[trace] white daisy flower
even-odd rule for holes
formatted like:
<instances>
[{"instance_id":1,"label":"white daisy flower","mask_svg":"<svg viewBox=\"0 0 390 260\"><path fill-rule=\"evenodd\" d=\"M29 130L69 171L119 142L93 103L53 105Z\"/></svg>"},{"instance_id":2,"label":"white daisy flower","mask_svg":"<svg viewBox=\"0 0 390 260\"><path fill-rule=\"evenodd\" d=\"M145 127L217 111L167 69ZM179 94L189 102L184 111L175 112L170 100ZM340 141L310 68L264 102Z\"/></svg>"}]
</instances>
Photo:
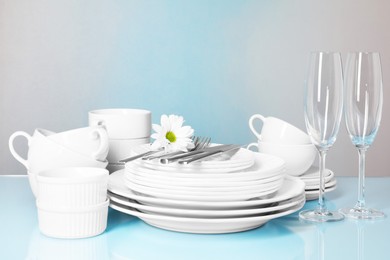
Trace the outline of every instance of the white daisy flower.
<instances>
[{"instance_id":1,"label":"white daisy flower","mask_svg":"<svg viewBox=\"0 0 390 260\"><path fill-rule=\"evenodd\" d=\"M155 133L150 136L155 140L152 144L151 149L156 150L163 147L166 151L178 151L176 150L186 151L194 147L193 142L191 138L194 132L194 130L189 126L183 126L184 121L183 117L175 115L161 115L161 125L153 124L152 127Z\"/></svg>"}]
</instances>

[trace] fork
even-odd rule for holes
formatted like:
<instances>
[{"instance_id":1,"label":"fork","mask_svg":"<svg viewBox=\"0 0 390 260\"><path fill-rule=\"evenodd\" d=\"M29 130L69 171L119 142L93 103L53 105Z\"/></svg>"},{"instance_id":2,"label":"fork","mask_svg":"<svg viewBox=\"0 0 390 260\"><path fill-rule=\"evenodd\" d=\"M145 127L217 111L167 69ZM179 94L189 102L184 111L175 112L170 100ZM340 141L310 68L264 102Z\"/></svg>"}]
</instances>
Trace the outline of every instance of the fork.
<instances>
[{"instance_id":1,"label":"fork","mask_svg":"<svg viewBox=\"0 0 390 260\"><path fill-rule=\"evenodd\" d=\"M166 154L167 153L158 156L154 154L157 154L155 153L163 152L163 148L158 150L154 150L143 153L127 158L121 160L118 162L124 163L132 161L140 158L145 159L150 159L159 158L166 155L173 156L172 153L179 154L184 153L186 152L178 151ZM192 138L194 141L195 146L193 149L189 149L192 151L203 148L209 145L211 138L193 137Z\"/></svg>"},{"instance_id":2,"label":"fork","mask_svg":"<svg viewBox=\"0 0 390 260\"><path fill-rule=\"evenodd\" d=\"M190 149L187 151L176 151L159 155L151 155L149 156L147 155L141 159L148 160L150 160L159 158L161 160L159 161L166 159L166 158L170 158L177 155L195 151L202 149L206 147L210 144L211 140L211 138L207 137L196 137L194 140L194 148Z\"/></svg>"}]
</instances>

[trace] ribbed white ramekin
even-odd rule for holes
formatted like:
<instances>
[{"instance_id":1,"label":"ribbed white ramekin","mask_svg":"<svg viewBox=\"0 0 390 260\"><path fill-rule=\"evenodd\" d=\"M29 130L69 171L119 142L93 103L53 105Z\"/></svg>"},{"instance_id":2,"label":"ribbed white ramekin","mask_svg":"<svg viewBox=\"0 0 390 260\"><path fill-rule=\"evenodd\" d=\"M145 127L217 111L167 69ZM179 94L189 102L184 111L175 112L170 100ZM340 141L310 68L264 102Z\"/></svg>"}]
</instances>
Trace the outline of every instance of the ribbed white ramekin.
<instances>
[{"instance_id":1,"label":"ribbed white ramekin","mask_svg":"<svg viewBox=\"0 0 390 260\"><path fill-rule=\"evenodd\" d=\"M36 178L38 186L37 199L40 205L44 206L45 208L66 207L76 208L96 205L104 202L107 198L107 189L109 172L105 169L89 167L66 167L40 172L37 174Z\"/></svg>"},{"instance_id":2,"label":"ribbed white ramekin","mask_svg":"<svg viewBox=\"0 0 390 260\"><path fill-rule=\"evenodd\" d=\"M109 200L107 199L106 201L100 204L93 206L79 208L59 207L55 208L42 205L37 201L36 203L38 211L38 218L40 231L46 236L58 238L83 238L95 236L101 234L106 228L107 224L107 220Z\"/></svg>"}]
</instances>

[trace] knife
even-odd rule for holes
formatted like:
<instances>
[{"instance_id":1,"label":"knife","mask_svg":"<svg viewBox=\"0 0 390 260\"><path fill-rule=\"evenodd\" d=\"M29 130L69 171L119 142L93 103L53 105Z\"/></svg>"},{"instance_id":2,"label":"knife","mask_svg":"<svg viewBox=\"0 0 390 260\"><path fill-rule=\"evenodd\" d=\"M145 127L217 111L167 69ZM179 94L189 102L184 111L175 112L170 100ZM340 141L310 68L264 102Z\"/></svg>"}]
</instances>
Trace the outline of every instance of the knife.
<instances>
[{"instance_id":1,"label":"knife","mask_svg":"<svg viewBox=\"0 0 390 260\"><path fill-rule=\"evenodd\" d=\"M188 152L181 154L169 157L170 158L162 158L160 159L160 163L164 164L168 164L179 160L182 159L196 155L199 155L208 152L212 152L221 150L232 146L232 144L224 144L222 145L218 145L210 147L206 147L202 149L197 150L190 152Z\"/></svg>"},{"instance_id":2,"label":"knife","mask_svg":"<svg viewBox=\"0 0 390 260\"><path fill-rule=\"evenodd\" d=\"M177 162L180 164L187 164L212 156L226 152L234 150L241 148L241 145L236 145L232 144L234 145L229 145L225 147L212 151L207 152L185 159L181 159Z\"/></svg>"}]
</instances>

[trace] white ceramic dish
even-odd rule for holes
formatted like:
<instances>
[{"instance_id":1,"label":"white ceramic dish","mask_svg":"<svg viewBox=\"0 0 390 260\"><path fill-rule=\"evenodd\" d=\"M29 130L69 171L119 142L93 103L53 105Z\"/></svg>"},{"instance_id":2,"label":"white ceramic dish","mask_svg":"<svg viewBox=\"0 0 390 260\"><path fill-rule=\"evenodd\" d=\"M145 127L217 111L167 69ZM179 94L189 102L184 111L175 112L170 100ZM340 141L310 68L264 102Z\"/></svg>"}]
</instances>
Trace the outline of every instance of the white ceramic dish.
<instances>
[{"instance_id":1,"label":"white ceramic dish","mask_svg":"<svg viewBox=\"0 0 390 260\"><path fill-rule=\"evenodd\" d=\"M38 190L37 199L39 201L40 205L46 208L62 206L76 208L96 205L104 202L107 198L107 189L109 172L105 169L86 167L69 167L65 168L61 168L40 172L37 175Z\"/></svg>"},{"instance_id":2,"label":"white ceramic dish","mask_svg":"<svg viewBox=\"0 0 390 260\"><path fill-rule=\"evenodd\" d=\"M312 165L306 172L298 177L305 181L315 180L319 181L318 180L320 176L319 172L319 168L316 166ZM329 178L333 176L335 174L329 169L325 169L324 172L324 178Z\"/></svg>"},{"instance_id":3,"label":"white ceramic dish","mask_svg":"<svg viewBox=\"0 0 390 260\"><path fill-rule=\"evenodd\" d=\"M226 169L232 169L229 171L244 169L249 167L253 165L254 161L253 156L253 152L242 148L237 151L233 151L224 153L219 157L214 157L207 160L202 161L198 162L194 162L190 164L180 164L176 163L164 164L160 163L159 159L149 160L137 160L134 162L142 163L143 166L153 169L168 171L184 171L188 170L219 171L226 171ZM150 151L150 145L141 145L132 149L133 154L135 155Z\"/></svg>"},{"instance_id":4,"label":"white ceramic dish","mask_svg":"<svg viewBox=\"0 0 390 260\"><path fill-rule=\"evenodd\" d=\"M292 213L297 211L302 208L304 204L304 199L303 202L290 208L285 209L278 211L270 212L260 215L249 217L227 218L191 218L167 216L143 213L129 207L111 202L110 207L121 212L138 217L148 224L156 227L179 232L200 233L208 234L229 233L243 231L253 229L261 226L270 220L276 218L291 214Z\"/></svg>"},{"instance_id":5,"label":"white ceramic dish","mask_svg":"<svg viewBox=\"0 0 390 260\"><path fill-rule=\"evenodd\" d=\"M129 109L115 108L113 109L102 109L90 111L88 114L89 124L91 126L100 125L104 125L107 130L108 135L110 139L123 139L144 138L150 136L151 128L151 112L147 110L139 109Z\"/></svg>"},{"instance_id":6,"label":"white ceramic dish","mask_svg":"<svg viewBox=\"0 0 390 260\"><path fill-rule=\"evenodd\" d=\"M108 162L111 163L118 163L120 159L121 160L125 158L130 157L132 153L131 149L142 144L146 144L150 143L150 138L148 137L144 137L146 138L128 139L109 139L108 141L109 147L109 151L107 157Z\"/></svg>"},{"instance_id":7,"label":"white ceramic dish","mask_svg":"<svg viewBox=\"0 0 390 260\"><path fill-rule=\"evenodd\" d=\"M152 176L158 178L178 178L184 179L191 178L203 180L207 180L216 179L217 181L228 180L236 181L249 180L256 180L274 176L280 174L285 168L285 164L283 160L277 157L270 155L258 153L252 153L253 158L253 162L252 166L238 171L231 168L221 168L214 171L210 168L206 169L202 167L195 169L187 169L187 171L181 171L181 169L177 169L176 171L167 171L156 169L150 169L141 165L136 161L126 163L125 169L143 176Z\"/></svg>"},{"instance_id":8,"label":"white ceramic dish","mask_svg":"<svg viewBox=\"0 0 390 260\"><path fill-rule=\"evenodd\" d=\"M143 195L133 191L126 187L123 180L124 170L120 170L111 174L109 177L109 183L108 190L113 193L121 196L135 200L146 205L155 205L163 207L168 207L192 209L231 209L255 207L266 204L283 201L284 200L290 199L304 193L305 186L304 182L296 178L286 176L282 186L272 197L264 199L255 198L251 200L243 201L212 202L198 201L188 201L165 199L151 197Z\"/></svg>"},{"instance_id":9,"label":"white ceramic dish","mask_svg":"<svg viewBox=\"0 0 390 260\"><path fill-rule=\"evenodd\" d=\"M137 209L143 213L172 216L183 217L208 218L215 218L238 217L244 217L259 214L285 209L296 205L302 203L305 199L305 195L300 195L285 201L264 205L254 208L247 209L225 210L213 210L211 209L207 210L185 209L169 208L165 207L151 206L143 205L134 201L115 195L109 195L110 200L122 205L131 207Z\"/></svg>"},{"instance_id":10,"label":"white ceramic dish","mask_svg":"<svg viewBox=\"0 0 390 260\"><path fill-rule=\"evenodd\" d=\"M95 236L101 234L106 229L109 199L107 199L104 203L89 207L85 207L76 209L68 208L54 208L50 207L48 208L41 205L37 202L39 227L41 232L47 236L58 238L83 238Z\"/></svg>"},{"instance_id":11,"label":"white ceramic dish","mask_svg":"<svg viewBox=\"0 0 390 260\"><path fill-rule=\"evenodd\" d=\"M315 200L318 199L319 195L319 190L308 190L310 191L305 191L306 199L307 201L311 200ZM330 187L329 187L325 189L325 193L332 191L336 189L337 185L335 185Z\"/></svg>"},{"instance_id":12,"label":"white ceramic dish","mask_svg":"<svg viewBox=\"0 0 390 260\"><path fill-rule=\"evenodd\" d=\"M229 185L225 186L223 185L219 185L215 186L209 185L202 186L202 185L193 186L192 184L182 185L182 183L172 182L161 183L150 181L153 178L145 178L143 179L126 171L125 174L125 178L133 183L144 186L163 190L178 191L201 192L201 193L214 192L228 192L241 191L252 192L259 191L263 189L267 189L268 187L279 186L283 179L283 174L275 177L279 177L271 181L267 181L265 182L262 180L256 184L249 182L245 182L244 185L240 185L237 183L232 182L228 182Z\"/></svg>"},{"instance_id":13,"label":"white ceramic dish","mask_svg":"<svg viewBox=\"0 0 390 260\"><path fill-rule=\"evenodd\" d=\"M263 197L271 194L275 192L280 188L281 184L261 190L252 192L239 191L237 192L226 192L202 193L186 192L167 190L166 191L147 187L135 184L129 181L125 178L124 181L126 186L131 189L137 192L157 198L177 200L188 201L197 201L214 202L237 201L243 201L258 197Z\"/></svg>"},{"instance_id":14,"label":"white ceramic dish","mask_svg":"<svg viewBox=\"0 0 390 260\"><path fill-rule=\"evenodd\" d=\"M245 187L249 187L272 182L277 181L284 177L285 175L283 171L275 172L275 176L265 177L267 178L261 178L254 175L247 178L242 178L242 181L240 177L234 178L219 179L215 178L211 179L189 178L177 178L163 177L156 175L143 175L133 171L125 170L126 175L130 175L133 179L147 183L151 185L173 185L183 187Z\"/></svg>"},{"instance_id":15,"label":"white ceramic dish","mask_svg":"<svg viewBox=\"0 0 390 260\"><path fill-rule=\"evenodd\" d=\"M328 188L336 185L337 181L334 177L333 179L332 179L328 182L325 183L325 188ZM319 189L319 185L318 183L315 185L306 185L305 188L306 191L313 190L317 190Z\"/></svg>"}]
</instances>

